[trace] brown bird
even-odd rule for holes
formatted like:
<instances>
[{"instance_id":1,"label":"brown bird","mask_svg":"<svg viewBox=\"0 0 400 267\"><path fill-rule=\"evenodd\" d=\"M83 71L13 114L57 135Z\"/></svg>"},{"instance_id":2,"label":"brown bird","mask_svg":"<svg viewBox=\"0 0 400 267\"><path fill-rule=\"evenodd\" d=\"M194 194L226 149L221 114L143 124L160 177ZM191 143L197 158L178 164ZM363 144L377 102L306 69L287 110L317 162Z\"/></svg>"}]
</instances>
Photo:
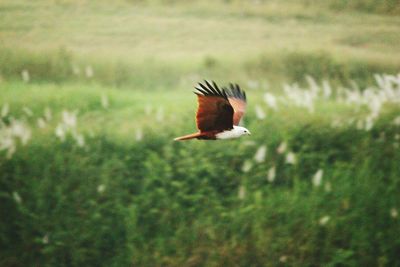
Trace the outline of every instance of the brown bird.
<instances>
[{"instance_id":1,"label":"brown bird","mask_svg":"<svg viewBox=\"0 0 400 267\"><path fill-rule=\"evenodd\" d=\"M240 89L239 85L235 84L230 84L229 89L223 88L220 90L215 82L204 81L204 84L200 83L195 87L196 91L194 92L198 98L198 108L196 116L196 122L199 132L175 138L176 141L193 139L212 140L237 138L243 135L250 135L250 131L247 129L238 125L245 112L246 106L246 93Z\"/></svg>"}]
</instances>

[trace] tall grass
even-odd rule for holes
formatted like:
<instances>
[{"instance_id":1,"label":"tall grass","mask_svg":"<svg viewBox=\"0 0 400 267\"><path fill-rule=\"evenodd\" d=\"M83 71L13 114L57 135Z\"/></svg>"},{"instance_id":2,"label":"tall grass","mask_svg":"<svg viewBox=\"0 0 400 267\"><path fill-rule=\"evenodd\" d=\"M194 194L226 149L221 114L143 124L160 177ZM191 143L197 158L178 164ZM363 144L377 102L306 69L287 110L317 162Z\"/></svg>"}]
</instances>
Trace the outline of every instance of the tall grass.
<instances>
[{"instance_id":1,"label":"tall grass","mask_svg":"<svg viewBox=\"0 0 400 267\"><path fill-rule=\"evenodd\" d=\"M63 144L53 141L37 141L15 154L13 158L1 163L2 213L1 235L2 251L2 266L24 266L32 264L46 266L74 266L89 265L96 266L165 265L172 266L193 265L260 266L281 264L300 265L334 265L343 264L352 266L385 264L392 266L398 264L398 247L399 219L390 215L392 207L399 207L398 184L400 153L388 142L379 141L379 133L383 130L390 141L398 128L382 126L367 134L353 129L328 130L329 126L322 123L306 130L302 124L295 128L289 138L292 148L298 155L298 163L293 166L284 164L284 157L275 153L280 137L271 138L267 132L279 132L269 125L265 133L260 126L257 138L270 149L267 162L255 165L249 172L243 173L241 169L244 160L253 158L254 147L247 147L239 142L217 144L200 143L171 143L171 136L148 135L143 142L120 145L108 138L89 139L87 149L77 148L71 140ZM323 185L330 184L332 189L312 186L311 178L320 167L324 170ZM276 183L268 183L266 176L270 164L275 164L277 171ZM245 190L243 196L237 197L241 187Z\"/></svg>"},{"instance_id":2,"label":"tall grass","mask_svg":"<svg viewBox=\"0 0 400 267\"><path fill-rule=\"evenodd\" d=\"M157 109L146 110L146 96L125 90L87 89L85 95L80 94L83 85L41 86L20 84L6 83L5 97L11 93L27 96L8 98L8 110L2 109L2 130L15 120L25 121L32 131L32 136L25 145L18 141L16 150L9 157L5 150L1 152L0 169L2 223L0 224L1 266L39 265L44 266L211 266L342 265L353 266L398 265L399 206L399 129L398 90L394 76L375 76L382 89L330 91L309 77L309 89L286 85L285 94L277 95L257 89L249 90L250 109L246 118L246 126L253 131L252 138L226 142L172 142L174 136L193 130L192 114L185 115L181 108L189 111L189 104L178 109L176 100L182 92L168 91L169 99L155 94L151 103L164 109L164 121L160 121ZM112 121L102 121L98 129L99 118L109 118L109 112L114 120L121 118L134 126L126 134L122 123L109 132ZM49 106L53 114L44 129L35 124L45 106ZM71 127L64 139L54 133L61 119ZM64 109L79 109L76 120L60 116ZM109 96L109 105L101 104L101 90ZM83 145L77 141L74 131L85 136ZM61 92L65 104L54 102ZM139 139L134 132L140 127L144 135ZM42 96L42 102L33 101L35 94ZM260 116L260 109L268 113L267 117ZM24 108L29 107L34 115L29 115Z\"/></svg>"}]
</instances>

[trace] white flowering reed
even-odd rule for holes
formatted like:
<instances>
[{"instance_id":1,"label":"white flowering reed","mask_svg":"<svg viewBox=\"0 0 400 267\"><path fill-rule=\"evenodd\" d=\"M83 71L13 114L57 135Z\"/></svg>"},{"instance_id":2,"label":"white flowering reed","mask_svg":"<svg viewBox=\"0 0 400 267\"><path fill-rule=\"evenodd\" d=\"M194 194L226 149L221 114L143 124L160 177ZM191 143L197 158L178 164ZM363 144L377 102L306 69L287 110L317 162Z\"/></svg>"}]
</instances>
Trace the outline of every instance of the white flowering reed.
<instances>
[{"instance_id":1,"label":"white flowering reed","mask_svg":"<svg viewBox=\"0 0 400 267\"><path fill-rule=\"evenodd\" d=\"M312 183L314 187L318 187L322 184L323 170L321 169L319 169L314 175L312 179Z\"/></svg>"},{"instance_id":2,"label":"white flowering reed","mask_svg":"<svg viewBox=\"0 0 400 267\"><path fill-rule=\"evenodd\" d=\"M291 104L297 107L304 108L311 113L315 112L315 105L317 101L324 100L333 100L339 103L347 104L352 107L357 111L364 110L360 107L366 107L368 111L364 118L346 120L341 123L332 122L332 127L337 127L353 125L355 121L356 127L361 130L370 131L374 126L382 111L383 106L387 103L391 103L400 104L400 74L396 76L384 74L382 75L375 75L376 86L365 88L361 88L353 81L350 88L335 88L335 95L328 81L323 80L321 86L312 76L307 76L308 88L302 88L297 84L283 84L283 95L279 97L279 102ZM272 109L277 109L278 105L278 97L270 93L264 94L264 100L267 106ZM394 125L400 125L400 118L394 121Z\"/></svg>"},{"instance_id":3,"label":"white flowering reed","mask_svg":"<svg viewBox=\"0 0 400 267\"><path fill-rule=\"evenodd\" d=\"M55 134L57 138L58 137L61 141L65 141L66 135L66 131L63 129L65 128L63 124L59 124L59 126L58 124L55 130Z\"/></svg>"},{"instance_id":4,"label":"white flowering reed","mask_svg":"<svg viewBox=\"0 0 400 267\"><path fill-rule=\"evenodd\" d=\"M264 145L263 145L259 147L254 157L254 160L259 163L261 163L265 161L266 154L267 150L267 147Z\"/></svg>"},{"instance_id":5,"label":"white flowering reed","mask_svg":"<svg viewBox=\"0 0 400 267\"><path fill-rule=\"evenodd\" d=\"M30 140L31 136L31 131L29 127L24 123L20 121L16 121L15 119L11 125L11 130L14 136L19 138L22 144L22 145L26 145L29 140Z\"/></svg>"},{"instance_id":6,"label":"white flowering reed","mask_svg":"<svg viewBox=\"0 0 400 267\"><path fill-rule=\"evenodd\" d=\"M50 108L46 107L44 111L44 117L47 122L51 121L52 117L52 114Z\"/></svg>"},{"instance_id":7,"label":"white flowering reed","mask_svg":"<svg viewBox=\"0 0 400 267\"><path fill-rule=\"evenodd\" d=\"M141 141L143 138L143 133L142 129L138 128L139 129L136 129L135 137L136 141Z\"/></svg>"},{"instance_id":8,"label":"white flowering reed","mask_svg":"<svg viewBox=\"0 0 400 267\"><path fill-rule=\"evenodd\" d=\"M3 125L0 128L0 151L3 150L7 151L7 158L11 158L14 153L15 153L18 142L22 145L26 145L31 138L31 130L28 125L23 122L18 120L12 119L9 125Z\"/></svg>"},{"instance_id":9,"label":"white flowering reed","mask_svg":"<svg viewBox=\"0 0 400 267\"><path fill-rule=\"evenodd\" d=\"M89 66L86 66L85 70L85 74L87 78L92 78L94 76L94 72L92 66L88 65Z\"/></svg>"},{"instance_id":10,"label":"white flowering reed","mask_svg":"<svg viewBox=\"0 0 400 267\"><path fill-rule=\"evenodd\" d=\"M393 120L393 124L397 126L400 126L400 116L398 116Z\"/></svg>"},{"instance_id":11,"label":"white flowering reed","mask_svg":"<svg viewBox=\"0 0 400 267\"><path fill-rule=\"evenodd\" d=\"M49 235L47 234L45 234L42 239L42 243L45 244L45 245L49 243Z\"/></svg>"},{"instance_id":12,"label":"white flowering reed","mask_svg":"<svg viewBox=\"0 0 400 267\"><path fill-rule=\"evenodd\" d=\"M287 100L287 101L291 102L296 106L306 108L310 113L314 112L314 102L317 97L317 92L312 90L303 89L301 88L296 84L291 85L285 84L283 89L284 89L285 96Z\"/></svg>"},{"instance_id":13,"label":"white flowering reed","mask_svg":"<svg viewBox=\"0 0 400 267\"><path fill-rule=\"evenodd\" d=\"M324 80L322 84L323 95L324 99L329 99L331 97L332 93L332 89L328 81L326 80Z\"/></svg>"},{"instance_id":14,"label":"white flowering reed","mask_svg":"<svg viewBox=\"0 0 400 267\"><path fill-rule=\"evenodd\" d=\"M245 189L244 185L240 185L239 188L238 193L238 197L241 201L242 200L245 198L246 194L246 187Z\"/></svg>"},{"instance_id":15,"label":"white flowering reed","mask_svg":"<svg viewBox=\"0 0 400 267\"><path fill-rule=\"evenodd\" d=\"M83 147L85 144L85 140L83 135L78 132L77 125L77 112L72 112L64 110L62 113L62 119L60 123L59 122L55 129L55 134L61 141L65 141L67 136L67 135L71 135L74 139L76 142L78 146Z\"/></svg>"},{"instance_id":16,"label":"white flowering reed","mask_svg":"<svg viewBox=\"0 0 400 267\"><path fill-rule=\"evenodd\" d=\"M390 211L390 216L393 218L397 218L398 216L398 212L396 208L391 208Z\"/></svg>"},{"instance_id":17,"label":"white flowering reed","mask_svg":"<svg viewBox=\"0 0 400 267\"><path fill-rule=\"evenodd\" d=\"M288 258L289 257L285 255L281 255L283 256L280 256L279 261L282 263L286 263Z\"/></svg>"},{"instance_id":18,"label":"white flowering reed","mask_svg":"<svg viewBox=\"0 0 400 267\"><path fill-rule=\"evenodd\" d=\"M257 89L261 86L259 86L259 82L254 80L250 80L247 82L247 86L251 89Z\"/></svg>"},{"instance_id":19,"label":"white flowering reed","mask_svg":"<svg viewBox=\"0 0 400 267\"><path fill-rule=\"evenodd\" d=\"M77 124L77 116L76 112L71 112L64 110L62 113L62 121L66 128L75 128Z\"/></svg>"},{"instance_id":20,"label":"white flowering reed","mask_svg":"<svg viewBox=\"0 0 400 267\"><path fill-rule=\"evenodd\" d=\"M261 106L257 105L256 104L255 109L256 117L260 120L261 120L265 119L266 115L264 111Z\"/></svg>"},{"instance_id":21,"label":"white flowering reed","mask_svg":"<svg viewBox=\"0 0 400 267\"><path fill-rule=\"evenodd\" d=\"M280 154L282 154L286 151L287 147L287 143L285 142L281 142L277 149L277 153Z\"/></svg>"},{"instance_id":22,"label":"white flowering reed","mask_svg":"<svg viewBox=\"0 0 400 267\"><path fill-rule=\"evenodd\" d=\"M45 128L46 126L46 121L42 118L38 118L37 123L38 127L41 128Z\"/></svg>"},{"instance_id":23,"label":"white flowering reed","mask_svg":"<svg viewBox=\"0 0 400 267\"><path fill-rule=\"evenodd\" d=\"M372 116L368 116L365 120L365 128L364 126L365 131L369 131L373 128L374 122L374 118Z\"/></svg>"},{"instance_id":24,"label":"white flowering reed","mask_svg":"<svg viewBox=\"0 0 400 267\"><path fill-rule=\"evenodd\" d=\"M311 91L313 96L314 95L316 96L320 92L320 88L318 84L315 79L311 76L310 75L306 75L306 80L309 86L310 93Z\"/></svg>"},{"instance_id":25,"label":"white flowering reed","mask_svg":"<svg viewBox=\"0 0 400 267\"><path fill-rule=\"evenodd\" d=\"M246 160L243 165L242 167L242 171L245 173L249 172L252 168L253 166L252 162L250 160Z\"/></svg>"},{"instance_id":26,"label":"white flowering reed","mask_svg":"<svg viewBox=\"0 0 400 267\"><path fill-rule=\"evenodd\" d=\"M83 135L81 134L76 134L78 133L74 134L74 137L78 146L80 147L84 147L85 143L85 140Z\"/></svg>"},{"instance_id":27,"label":"white flowering reed","mask_svg":"<svg viewBox=\"0 0 400 267\"><path fill-rule=\"evenodd\" d=\"M100 195L101 194L105 191L106 187L104 184L100 184L99 186L98 184L97 191Z\"/></svg>"},{"instance_id":28,"label":"white flowering reed","mask_svg":"<svg viewBox=\"0 0 400 267\"><path fill-rule=\"evenodd\" d=\"M107 109L109 106L109 100L106 94L102 94L101 97L101 104L104 109Z\"/></svg>"},{"instance_id":29,"label":"white flowering reed","mask_svg":"<svg viewBox=\"0 0 400 267\"><path fill-rule=\"evenodd\" d=\"M287 153L286 156L285 162L288 164L292 164L292 165L296 164L297 161L295 153L294 153L290 151L290 152Z\"/></svg>"},{"instance_id":30,"label":"white flowering reed","mask_svg":"<svg viewBox=\"0 0 400 267\"><path fill-rule=\"evenodd\" d=\"M264 100L268 107L274 110L278 110L277 99L273 94L269 93L265 93L264 96Z\"/></svg>"},{"instance_id":31,"label":"white flowering reed","mask_svg":"<svg viewBox=\"0 0 400 267\"><path fill-rule=\"evenodd\" d=\"M30 80L30 75L28 71L29 70L24 69L21 73L22 79L25 83L28 83Z\"/></svg>"},{"instance_id":32,"label":"white flowering reed","mask_svg":"<svg viewBox=\"0 0 400 267\"><path fill-rule=\"evenodd\" d=\"M12 194L14 200L17 204L21 204L22 203L22 199L19 194L18 192L14 191Z\"/></svg>"},{"instance_id":33,"label":"white flowering reed","mask_svg":"<svg viewBox=\"0 0 400 267\"><path fill-rule=\"evenodd\" d=\"M271 167L268 171L267 177L267 181L271 183L274 182L276 175L276 167L275 166Z\"/></svg>"},{"instance_id":34,"label":"white flowering reed","mask_svg":"<svg viewBox=\"0 0 400 267\"><path fill-rule=\"evenodd\" d=\"M319 219L319 224L322 226L326 225L330 220L330 216L327 215L322 217Z\"/></svg>"}]
</instances>

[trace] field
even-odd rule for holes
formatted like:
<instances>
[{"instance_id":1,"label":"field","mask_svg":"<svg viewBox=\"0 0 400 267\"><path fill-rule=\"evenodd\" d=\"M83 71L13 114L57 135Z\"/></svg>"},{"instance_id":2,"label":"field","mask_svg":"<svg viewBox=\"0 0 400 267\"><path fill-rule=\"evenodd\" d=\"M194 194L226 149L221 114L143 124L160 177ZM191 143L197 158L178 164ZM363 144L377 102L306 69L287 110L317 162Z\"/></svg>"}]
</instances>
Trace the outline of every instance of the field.
<instances>
[{"instance_id":1,"label":"field","mask_svg":"<svg viewBox=\"0 0 400 267\"><path fill-rule=\"evenodd\" d=\"M395 1L316 1L312 0L268 1L126 1L20 1L3 0L0 7L0 266L400 266L400 45L400 5ZM249 103L244 123L253 135L230 141L207 141L173 142L174 137L196 131L194 117L197 107L193 87L203 79L214 80L219 84L239 83L248 95Z\"/></svg>"}]
</instances>

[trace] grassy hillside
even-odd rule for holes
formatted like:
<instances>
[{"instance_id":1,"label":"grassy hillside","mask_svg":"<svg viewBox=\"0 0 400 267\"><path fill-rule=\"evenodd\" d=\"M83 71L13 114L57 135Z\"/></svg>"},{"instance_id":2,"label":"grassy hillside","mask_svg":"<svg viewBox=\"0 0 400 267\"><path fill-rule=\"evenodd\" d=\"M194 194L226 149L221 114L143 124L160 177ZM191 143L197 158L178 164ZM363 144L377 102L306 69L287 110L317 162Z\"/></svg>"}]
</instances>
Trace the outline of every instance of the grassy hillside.
<instances>
[{"instance_id":1,"label":"grassy hillside","mask_svg":"<svg viewBox=\"0 0 400 267\"><path fill-rule=\"evenodd\" d=\"M167 1L58 1L5 1L0 2L0 244L0 266L399 266L400 237L400 77L399 38L400 22L396 3L391 1L263 1ZM196 131L194 120L197 102L191 88L202 79L215 79L221 86L231 81L239 83L248 95L249 104L244 123L253 135L236 140L215 142L209 141L173 142L174 137Z\"/></svg>"},{"instance_id":2,"label":"grassy hillside","mask_svg":"<svg viewBox=\"0 0 400 267\"><path fill-rule=\"evenodd\" d=\"M57 81L74 80L85 81L89 77L107 85L138 87L149 89L179 86L182 81L184 86L191 87L194 82L203 77L214 79L234 79L244 83L248 80L263 80L275 84L285 81L299 82L307 74L320 78L324 77L342 83L348 83L350 78L366 85L373 73L398 73L400 59L399 40L400 20L397 16L386 16L354 12L339 12L324 8L324 5L298 1L280 2L282 1L214 2L201 1L193 3L172 2L168 4L158 4L154 2L118 1L111 5L105 1L41 1L32 2L22 1L4 1L0 2L2 40L0 50L0 72L4 79L20 78L22 70L28 70L32 80L48 80Z\"/></svg>"}]
</instances>

